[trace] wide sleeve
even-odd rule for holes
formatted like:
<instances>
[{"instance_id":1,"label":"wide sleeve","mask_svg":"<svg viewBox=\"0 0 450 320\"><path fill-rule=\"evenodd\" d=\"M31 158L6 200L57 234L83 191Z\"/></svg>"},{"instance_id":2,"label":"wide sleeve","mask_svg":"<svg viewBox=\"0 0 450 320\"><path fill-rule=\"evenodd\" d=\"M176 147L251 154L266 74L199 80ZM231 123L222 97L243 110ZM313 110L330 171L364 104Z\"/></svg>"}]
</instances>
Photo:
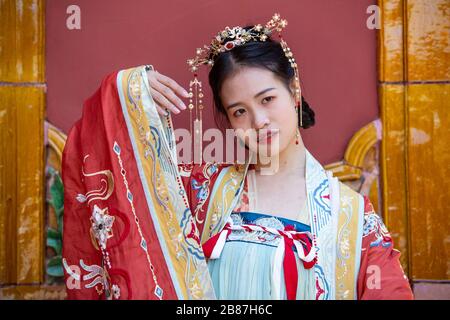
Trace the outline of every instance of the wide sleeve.
<instances>
[{"instance_id":1,"label":"wide sleeve","mask_svg":"<svg viewBox=\"0 0 450 320\"><path fill-rule=\"evenodd\" d=\"M83 275L82 265L101 265L102 259L101 253L94 246L89 235L91 226L89 218L90 214L88 207L80 204L83 201L82 196L85 187L82 181L82 158L79 152L80 138L79 129L80 122L76 123L69 133L62 159L62 174L64 185L64 212L63 235L63 256L64 278L67 290L67 299L100 299L103 297L95 290L86 287ZM78 198L74 197L78 194Z\"/></svg>"},{"instance_id":2,"label":"wide sleeve","mask_svg":"<svg viewBox=\"0 0 450 320\"><path fill-rule=\"evenodd\" d=\"M65 189L65 209L63 243L63 258L68 299L206 299L215 297L201 245L201 231L195 225L203 226L211 187L217 174L217 167L213 164L184 168L180 179L174 159L176 152L175 138L170 117L162 117L158 113L150 92L144 66L113 72L104 78L100 87L84 104L82 118L70 133L64 150L62 175Z\"/></svg>"},{"instance_id":3,"label":"wide sleeve","mask_svg":"<svg viewBox=\"0 0 450 320\"><path fill-rule=\"evenodd\" d=\"M414 298L410 285L400 263L400 252L394 248L394 243L389 233L378 214L374 210L372 205L367 197L364 197L365 205L364 221L360 270L358 277L358 299L363 300L409 300Z\"/></svg>"}]
</instances>

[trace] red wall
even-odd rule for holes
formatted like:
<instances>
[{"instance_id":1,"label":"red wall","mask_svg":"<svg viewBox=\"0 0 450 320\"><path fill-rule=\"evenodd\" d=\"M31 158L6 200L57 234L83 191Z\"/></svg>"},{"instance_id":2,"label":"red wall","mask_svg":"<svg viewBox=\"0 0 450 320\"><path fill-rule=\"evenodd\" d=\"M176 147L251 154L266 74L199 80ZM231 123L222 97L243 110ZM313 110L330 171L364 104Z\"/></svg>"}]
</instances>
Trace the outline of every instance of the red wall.
<instances>
[{"instance_id":1,"label":"red wall","mask_svg":"<svg viewBox=\"0 0 450 320\"><path fill-rule=\"evenodd\" d=\"M376 63L376 31L367 29L366 22L369 15L365 10L377 0L297 0L293 1L255 0L229 0L225 1L199 0L194 1L178 0L154 1L142 0L47 0L46 32L47 86L47 119L67 133L73 123L80 117L83 101L93 93L105 75L115 70L150 63L160 72L173 78L186 87L191 76L186 64L186 59L193 57L197 47L207 44L214 35L225 26L243 25L251 23L264 23L270 19L273 13L278 12L290 23L283 34L299 63L304 95L316 113L316 126L302 132L307 147L324 164L342 159L348 141L359 128L378 117ZM68 30L66 26L67 6L77 4L81 9L81 30ZM188 112L173 117L175 127L183 126L188 127ZM213 127L212 107L208 106L204 114L205 128ZM203 75L203 83L207 85L206 69Z\"/></svg>"}]
</instances>

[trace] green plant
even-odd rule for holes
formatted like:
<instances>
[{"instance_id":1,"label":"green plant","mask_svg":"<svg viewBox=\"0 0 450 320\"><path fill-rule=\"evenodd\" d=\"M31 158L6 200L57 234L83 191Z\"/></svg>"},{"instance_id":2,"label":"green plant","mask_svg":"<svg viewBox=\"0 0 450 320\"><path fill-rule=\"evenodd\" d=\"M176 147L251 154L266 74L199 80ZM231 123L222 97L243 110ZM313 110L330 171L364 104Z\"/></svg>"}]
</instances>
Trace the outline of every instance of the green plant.
<instances>
[{"instance_id":1,"label":"green plant","mask_svg":"<svg viewBox=\"0 0 450 320\"><path fill-rule=\"evenodd\" d=\"M49 177L48 181L49 187L49 198L47 198L47 202L53 209L56 219L57 225L56 229L49 227L47 229L47 238L46 242L47 246L53 249L56 254L47 261L46 270L48 275L56 278L63 277L62 254L62 245L63 223L64 199L64 188L60 174L53 167L48 167L47 170Z\"/></svg>"}]
</instances>

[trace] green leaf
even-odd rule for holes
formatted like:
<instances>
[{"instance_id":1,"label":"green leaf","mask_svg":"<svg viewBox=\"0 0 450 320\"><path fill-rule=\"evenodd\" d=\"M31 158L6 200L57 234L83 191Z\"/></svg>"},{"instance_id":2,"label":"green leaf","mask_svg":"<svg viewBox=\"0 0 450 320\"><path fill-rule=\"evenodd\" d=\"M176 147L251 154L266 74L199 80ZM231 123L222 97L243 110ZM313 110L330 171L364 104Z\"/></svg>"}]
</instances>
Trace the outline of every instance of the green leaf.
<instances>
[{"instance_id":1,"label":"green leaf","mask_svg":"<svg viewBox=\"0 0 450 320\"><path fill-rule=\"evenodd\" d=\"M62 240L62 235L60 231L54 229L49 227L47 230L47 238L49 238L57 240Z\"/></svg>"},{"instance_id":2,"label":"green leaf","mask_svg":"<svg viewBox=\"0 0 450 320\"><path fill-rule=\"evenodd\" d=\"M60 175L56 172L52 175L53 178L53 182L50 187L50 192L52 201L57 217L60 217L62 214L63 205L64 197L64 189L62 181Z\"/></svg>"},{"instance_id":3,"label":"green leaf","mask_svg":"<svg viewBox=\"0 0 450 320\"><path fill-rule=\"evenodd\" d=\"M58 217L57 218L57 226L58 232L60 232L62 236L63 230L63 217L62 215Z\"/></svg>"},{"instance_id":4,"label":"green leaf","mask_svg":"<svg viewBox=\"0 0 450 320\"><path fill-rule=\"evenodd\" d=\"M57 255L60 255L62 251L62 241L59 239L47 238L47 246L48 246L54 249Z\"/></svg>"},{"instance_id":5,"label":"green leaf","mask_svg":"<svg viewBox=\"0 0 450 320\"><path fill-rule=\"evenodd\" d=\"M58 256L55 256L50 259L49 260L47 263L47 267L52 266L62 265L62 258L59 254Z\"/></svg>"},{"instance_id":6,"label":"green leaf","mask_svg":"<svg viewBox=\"0 0 450 320\"><path fill-rule=\"evenodd\" d=\"M47 237L46 242L48 247L52 248L56 252L57 256L53 257L48 264L47 273L52 276L59 277L63 275L61 259L63 234L63 224L64 202L64 188L60 174L60 173L50 166L46 168L49 175L49 197L47 201L53 208L57 224L56 229L48 227L47 232Z\"/></svg>"},{"instance_id":7,"label":"green leaf","mask_svg":"<svg viewBox=\"0 0 450 320\"><path fill-rule=\"evenodd\" d=\"M61 256L56 256L54 257L48 261L47 266L47 274L54 277L63 277L64 273L63 274L62 260Z\"/></svg>"}]
</instances>

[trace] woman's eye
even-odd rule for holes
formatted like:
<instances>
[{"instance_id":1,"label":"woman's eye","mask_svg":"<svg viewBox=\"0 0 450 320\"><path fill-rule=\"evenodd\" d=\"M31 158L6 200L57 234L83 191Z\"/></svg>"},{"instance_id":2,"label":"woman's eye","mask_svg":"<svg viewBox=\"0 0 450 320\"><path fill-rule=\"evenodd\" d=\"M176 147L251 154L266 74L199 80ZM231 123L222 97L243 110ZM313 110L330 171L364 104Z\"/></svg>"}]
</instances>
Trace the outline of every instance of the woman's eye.
<instances>
[{"instance_id":1,"label":"woman's eye","mask_svg":"<svg viewBox=\"0 0 450 320\"><path fill-rule=\"evenodd\" d=\"M244 109L239 109L237 110L232 114L236 117L240 117L245 111Z\"/></svg>"},{"instance_id":2,"label":"woman's eye","mask_svg":"<svg viewBox=\"0 0 450 320\"><path fill-rule=\"evenodd\" d=\"M267 103L273 100L275 98L272 96L267 96L269 97L265 97L263 100L263 103Z\"/></svg>"}]
</instances>

